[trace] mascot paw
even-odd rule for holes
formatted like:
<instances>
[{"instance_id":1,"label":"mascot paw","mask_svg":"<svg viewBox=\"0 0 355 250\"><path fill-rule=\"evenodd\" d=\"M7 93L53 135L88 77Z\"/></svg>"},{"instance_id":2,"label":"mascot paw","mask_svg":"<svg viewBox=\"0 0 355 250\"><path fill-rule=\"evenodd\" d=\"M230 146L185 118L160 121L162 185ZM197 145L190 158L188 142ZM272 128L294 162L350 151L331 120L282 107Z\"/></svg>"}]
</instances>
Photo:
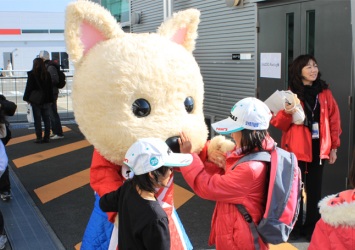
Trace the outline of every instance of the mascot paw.
<instances>
[{"instance_id":1,"label":"mascot paw","mask_svg":"<svg viewBox=\"0 0 355 250\"><path fill-rule=\"evenodd\" d=\"M208 154L210 154L214 151L217 150L222 152L225 153L231 150L235 147L235 145L231 140L227 139L223 136L222 135L218 135L211 139L210 143L208 147Z\"/></svg>"}]
</instances>

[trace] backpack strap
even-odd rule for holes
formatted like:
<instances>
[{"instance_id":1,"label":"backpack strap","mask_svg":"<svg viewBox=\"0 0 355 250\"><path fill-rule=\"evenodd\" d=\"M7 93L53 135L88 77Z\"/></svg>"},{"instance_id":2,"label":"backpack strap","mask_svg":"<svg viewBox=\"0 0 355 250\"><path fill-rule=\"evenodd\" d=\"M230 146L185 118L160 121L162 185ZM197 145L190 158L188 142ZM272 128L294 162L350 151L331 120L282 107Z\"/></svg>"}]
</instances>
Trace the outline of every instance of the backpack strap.
<instances>
[{"instance_id":1,"label":"backpack strap","mask_svg":"<svg viewBox=\"0 0 355 250\"><path fill-rule=\"evenodd\" d=\"M260 250L260 247L258 239L259 239L259 235L256 227L253 221L251 216L250 215L247 211L245 207L241 204L236 204L236 206L239 211L243 216L246 221L249 225L250 230L251 230L254 241L254 245L256 250Z\"/></svg>"},{"instance_id":2,"label":"backpack strap","mask_svg":"<svg viewBox=\"0 0 355 250\"><path fill-rule=\"evenodd\" d=\"M235 204L239 212L241 213L245 220L248 224L252 234L254 242L254 245L256 250L260 250L259 238L259 234L256 227L255 223L253 221L251 216L246 209L244 205L240 204ZM232 168L232 170L240 164L244 162L253 161L258 161L271 162L271 155L269 152L265 151L258 151L256 152L250 153L238 160Z\"/></svg>"},{"instance_id":3,"label":"backpack strap","mask_svg":"<svg viewBox=\"0 0 355 250\"><path fill-rule=\"evenodd\" d=\"M265 151L258 151L256 152L250 153L246 155L237 161L235 164L232 168L232 170L240 164L244 162L251 161L260 161L271 162L271 156L269 152Z\"/></svg>"}]
</instances>

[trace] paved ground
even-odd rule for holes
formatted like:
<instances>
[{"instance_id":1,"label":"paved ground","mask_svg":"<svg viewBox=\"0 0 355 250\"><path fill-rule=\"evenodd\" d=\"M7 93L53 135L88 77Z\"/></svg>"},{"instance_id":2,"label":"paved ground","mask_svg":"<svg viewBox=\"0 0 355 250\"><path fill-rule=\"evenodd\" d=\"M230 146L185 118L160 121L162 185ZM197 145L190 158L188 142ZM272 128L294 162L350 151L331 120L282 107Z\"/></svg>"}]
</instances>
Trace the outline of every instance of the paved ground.
<instances>
[{"instance_id":1,"label":"paved ground","mask_svg":"<svg viewBox=\"0 0 355 250\"><path fill-rule=\"evenodd\" d=\"M4 214L5 220L5 227L11 243L7 245L7 249L37 249L79 249L81 241L85 228L93 207L94 196L89 184L89 169L93 148L86 140L75 123L69 123L64 127L65 138L61 140L54 140L47 144L34 144L34 130L26 125L13 125L13 138L7 147L11 179L13 183L13 199L7 203L1 202L0 207ZM175 177L175 198L177 210L186 230L195 249L214 249L207 244L210 227L210 222L214 206L214 202L203 200L194 195L181 176L176 172ZM307 249L308 243L303 238L299 241L270 247L272 249ZM41 243L42 239L44 243L51 240L52 247L30 248L17 247L22 241L30 245L32 240ZM30 225L26 234L22 229ZM41 236L40 240L35 237ZM19 215L13 212L18 211Z\"/></svg>"}]
</instances>

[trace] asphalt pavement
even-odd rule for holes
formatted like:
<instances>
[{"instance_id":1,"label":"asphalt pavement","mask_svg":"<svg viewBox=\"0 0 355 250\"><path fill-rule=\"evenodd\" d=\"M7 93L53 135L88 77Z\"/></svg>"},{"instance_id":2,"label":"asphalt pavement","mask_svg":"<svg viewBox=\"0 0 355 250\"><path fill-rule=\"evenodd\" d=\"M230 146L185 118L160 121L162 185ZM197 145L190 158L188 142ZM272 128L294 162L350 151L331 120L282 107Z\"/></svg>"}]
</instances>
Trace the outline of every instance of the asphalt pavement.
<instances>
[{"instance_id":1,"label":"asphalt pavement","mask_svg":"<svg viewBox=\"0 0 355 250\"><path fill-rule=\"evenodd\" d=\"M13 192L13 199L7 202L0 201L0 208L4 215L5 223L5 229L9 239L6 249L80 249L81 241L94 204L94 194L89 184L89 169L94 148L87 142L74 121L63 122L64 139L50 141L50 143L40 144L33 143L35 137L33 127L26 124L12 124L12 130L13 138L6 147L9 160L10 173ZM194 194L179 173L175 173L175 200L178 214L195 249L215 249L207 244L210 230L210 223L214 207L214 202L201 199ZM298 241L270 247L272 249L307 249L308 243L303 238Z\"/></svg>"}]
</instances>

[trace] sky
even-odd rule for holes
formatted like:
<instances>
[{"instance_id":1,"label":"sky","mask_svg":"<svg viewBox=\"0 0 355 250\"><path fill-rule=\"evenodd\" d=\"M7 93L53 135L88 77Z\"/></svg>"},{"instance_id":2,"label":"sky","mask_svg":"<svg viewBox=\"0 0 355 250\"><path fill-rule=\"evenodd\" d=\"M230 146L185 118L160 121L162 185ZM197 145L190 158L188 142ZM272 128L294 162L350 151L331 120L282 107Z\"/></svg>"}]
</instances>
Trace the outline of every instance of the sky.
<instances>
[{"instance_id":1,"label":"sky","mask_svg":"<svg viewBox=\"0 0 355 250\"><path fill-rule=\"evenodd\" d=\"M75 1L76 0L0 0L0 12L3 11L29 11L50 12L64 12L66 7L68 3Z\"/></svg>"}]
</instances>

